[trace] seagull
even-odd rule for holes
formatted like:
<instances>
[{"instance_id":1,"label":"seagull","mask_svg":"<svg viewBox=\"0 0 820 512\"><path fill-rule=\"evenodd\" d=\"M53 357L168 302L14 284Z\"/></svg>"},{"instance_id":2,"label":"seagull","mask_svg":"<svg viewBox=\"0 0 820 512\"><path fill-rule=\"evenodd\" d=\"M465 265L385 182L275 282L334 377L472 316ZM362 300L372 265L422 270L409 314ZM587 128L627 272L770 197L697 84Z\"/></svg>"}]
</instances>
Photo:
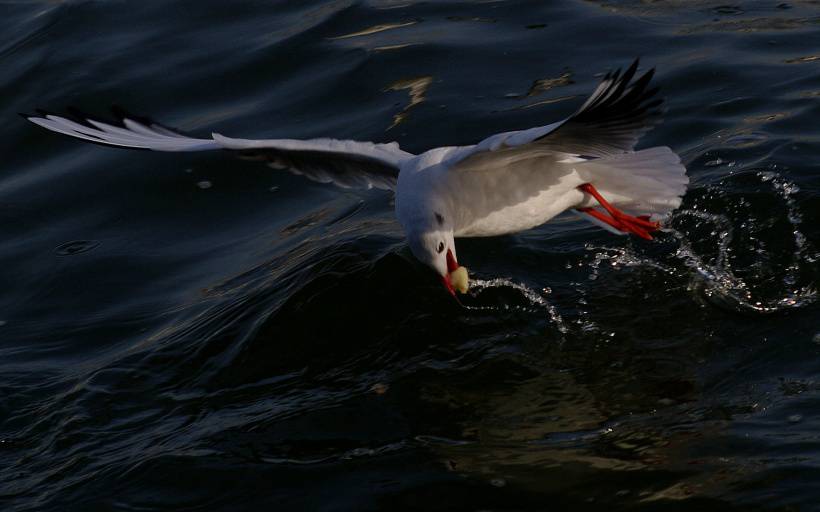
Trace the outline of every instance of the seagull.
<instances>
[{"instance_id":1,"label":"seagull","mask_svg":"<svg viewBox=\"0 0 820 512\"><path fill-rule=\"evenodd\" d=\"M637 59L624 71L610 72L574 114L553 124L493 135L474 145L438 147L417 155L402 150L396 142L378 143L322 138L307 140L281 139L238 139L212 133L210 137L195 138L146 118L135 116L115 107L116 122L95 119L73 110L64 116L40 110L24 118L44 128L82 140L112 147L170 152L226 150L317 181L347 188L381 189L395 192L395 212L413 255L437 274L449 294L468 292L467 270L458 263L455 238L497 236L534 228L568 210L615 234L632 234L648 241L661 226L660 221L679 205L689 181L679 157L667 146L634 150L640 137L660 122L663 111L657 87L649 87L655 68L635 79L639 63Z\"/></svg>"}]
</instances>

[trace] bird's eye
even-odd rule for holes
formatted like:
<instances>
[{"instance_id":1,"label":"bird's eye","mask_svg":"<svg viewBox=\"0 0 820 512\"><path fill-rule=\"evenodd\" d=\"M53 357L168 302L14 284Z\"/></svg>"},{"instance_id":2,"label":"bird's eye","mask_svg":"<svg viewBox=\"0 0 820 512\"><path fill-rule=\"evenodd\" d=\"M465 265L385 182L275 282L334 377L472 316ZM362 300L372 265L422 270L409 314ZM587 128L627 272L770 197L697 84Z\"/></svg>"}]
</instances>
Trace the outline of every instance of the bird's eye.
<instances>
[{"instance_id":1,"label":"bird's eye","mask_svg":"<svg viewBox=\"0 0 820 512\"><path fill-rule=\"evenodd\" d=\"M444 242L439 242L437 249L438 254L439 253L442 253L444 250L445 246Z\"/></svg>"}]
</instances>

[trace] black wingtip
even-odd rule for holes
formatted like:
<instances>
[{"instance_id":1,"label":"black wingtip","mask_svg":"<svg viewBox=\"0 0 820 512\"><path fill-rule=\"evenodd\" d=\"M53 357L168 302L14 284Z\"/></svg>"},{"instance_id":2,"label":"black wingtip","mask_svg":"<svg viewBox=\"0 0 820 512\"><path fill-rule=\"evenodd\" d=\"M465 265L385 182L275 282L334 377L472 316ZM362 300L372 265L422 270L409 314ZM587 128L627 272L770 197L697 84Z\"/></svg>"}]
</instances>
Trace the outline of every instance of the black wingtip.
<instances>
[{"instance_id":1,"label":"black wingtip","mask_svg":"<svg viewBox=\"0 0 820 512\"><path fill-rule=\"evenodd\" d=\"M630 77L631 78L636 72L639 66L639 58L636 58L632 63L627 69L627 70L624 74L624 79L626 82L626 77Z\"/></svg>"},{"instance_id":2,"label":"black wingtip","mask_svg":"<svg viewBox=\"0 0 820 512\"><path fill-rule=\"evenodd\" d=\"M603 82L605 87L596 91L583 107L571 117L574 120L587 123L618 123L622 124L642 122L649 126L657 123L662 113L660 107L664 100L655 97L660 89L650 85L655 72L654 68L650 69L638 78L635 77L640 65L639 56L623 72L619 69L614 72L608 73Z\"/></svg>"},{"instance_id":3,"label":"black wingtip","mask_svg":"<svg viewBox=\"0 0 820 512\"><path fill-rule=\"evenodd\" d=\"M641 76L637 81L649 83L655 75L656 69L655 67L652 67Z\"/></svg>"}]
</instances>

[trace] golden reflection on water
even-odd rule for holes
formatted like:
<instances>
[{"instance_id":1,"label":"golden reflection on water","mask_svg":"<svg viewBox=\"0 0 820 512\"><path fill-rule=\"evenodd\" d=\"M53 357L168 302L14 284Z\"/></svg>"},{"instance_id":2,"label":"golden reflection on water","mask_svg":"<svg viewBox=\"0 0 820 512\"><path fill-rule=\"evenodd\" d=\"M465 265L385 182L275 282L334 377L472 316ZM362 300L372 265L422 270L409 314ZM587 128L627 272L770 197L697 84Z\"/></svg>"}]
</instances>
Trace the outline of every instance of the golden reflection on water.
<instances>
[{"instance_id":1,"label":"golden reflection on water","mask_svg":"<svg viewBox=\"0 0 820 512\"><path fill-rule=\"evenodd\" d=\"M398 80L387 87L384 91L395 91L408 90L410 101L400 112L394 115L392 124L387 128L390 130L405 120L411 108L421 103L425 100L425 95L433 79L430 75L406 79Z\"/></svg>"},{"instance_id":2,"label":"golden reflection on water","mask_svg":"<svg viewBox=\"0 0 820 512\"><path fill-rule=\"evenodd\" d=\"M554 98L550 98L543 100L523 105L518 106L508 110L524 110L540 106L556 103L573 99L579 97L575 95L569 95L567 96L562 96Z\"/></svg>"},{"instance_id":3,"label":"golden reflection on water","mask_svg":"<svg viewBox=\"0 0 820 512\"><path fill-rule=\"evenodd\" d=\"M412 46L417 43L401 43L403 44L398 44L381 46L373 48L374 51L388 51L397 50Z\"/></svg>"},{"instance_id":4,"label":"golden reflection on water","mask_svg":"<svg viewBox=\"0 0 820 512\"><path fill-rule=\"evenodd\" d=\"M790 18L769 17L765 18L759 18L735 20L721 20L701 25L688 27L682 30L680 34L693 34L709 32L744 32L749 33L754 32L794 30L808 27L817 23L817 18Z\"/></svg>"},{"instance_id":5,"label":"golden reflection on water","mask_svg":"<svg viewBox=\"0 0 820 512\"><path fill-rule=\"evenodd\" d=\"M812 62L820 60L820 55L812 55L808 56L804 56L795 58L787 59L783 62L790 64Z\"/></svg>"},{"instance_id":6,"label":"golden reflection on water","mask_svg":"<svg viewBox=\"0 0 820 512\"><path fill-rule=\"evenodd\" d=\"M377 33L413 25L417 23L417 21L407 21L409 22L392 23L375 25L362 30L351 33L333 37L328 38L334 40L346 39L351 38L369 35Z\"/></svg>"},{"instance_id":7,"label":"golden reflection on water","mask_svg":"<svg viewBox=\"0 0 820 512\"><path fill-rule=\"evenodd\" d=\"M566 71L556 78L547 78L535 80L531 86L525 97L531 97L539 95L554 88L573 84L572 75L570 72Z\"/></svg>"},{"instance_id":8,"label":"golden reflection on water","mask_svg":"<svg viewBox=\"0 0 820 512\"><path fill-rule=\"evenodd\" d=\"M752 116L745 117L742 123L754 125L764 124L769 122L778 121L792 116L790 112L775 112L773 113L763 114Z\"/></svg>"},{"instance_id":9,"label":"golden reflection on water","mask_svg":"<svg viewBox=\"0 0 820 512\"><path fill-rule=\"evenodd\" d=\"M458 388L446 383L427 382L420 390L420 400L457 411L473 410L462 422L460 439L430 440L440 460L448 470L498 486L511 485L520 490L561 493L595 479L611 480L615 474L635 474L635 483L627 484L613 498L642 502L688 499L694 495L707 496L718 494L744 471L742 466L707 455L695 455L703 439L724 439L728 422L721 420L693 423L691 428L667 428L663 417L674 424L682 417L691 420L699 415L687 406L696 395L694 389L675 399L658 400L658 410L648 411L640 398L617 393L611 395L605 385L588 385L577 380L571 372L547 371L536 377L494 389ZM712 467L714 471L688 475L693 464ZM627 370L608 370L615 379L628 379ZM612 410L624 409L621 415L613 415ZM684 372L682 378L692 378Z\"/></svg>"}]
</instances>

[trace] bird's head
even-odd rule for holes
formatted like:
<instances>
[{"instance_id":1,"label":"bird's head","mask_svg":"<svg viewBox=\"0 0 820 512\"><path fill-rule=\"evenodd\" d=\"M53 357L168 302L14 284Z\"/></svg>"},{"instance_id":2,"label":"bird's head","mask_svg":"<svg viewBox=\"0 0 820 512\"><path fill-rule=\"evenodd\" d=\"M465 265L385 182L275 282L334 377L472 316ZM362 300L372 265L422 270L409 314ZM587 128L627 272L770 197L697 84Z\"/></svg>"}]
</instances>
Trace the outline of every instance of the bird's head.
<instances>
[{"instance_id":1,"label":"bird's head","mask_svg":"<svg viewBox=\"0 0 820 512\"><path fill-rule=\"evenodd\" d=\"M408 244L414 256L437 273L446 289L454 296L456 291L466 294L469 284L467 270L459 265L457 259L452 224L440 213L434 212L429 218L417 219L412 228L407 230Z\"/></svg>"}]
</instances>

